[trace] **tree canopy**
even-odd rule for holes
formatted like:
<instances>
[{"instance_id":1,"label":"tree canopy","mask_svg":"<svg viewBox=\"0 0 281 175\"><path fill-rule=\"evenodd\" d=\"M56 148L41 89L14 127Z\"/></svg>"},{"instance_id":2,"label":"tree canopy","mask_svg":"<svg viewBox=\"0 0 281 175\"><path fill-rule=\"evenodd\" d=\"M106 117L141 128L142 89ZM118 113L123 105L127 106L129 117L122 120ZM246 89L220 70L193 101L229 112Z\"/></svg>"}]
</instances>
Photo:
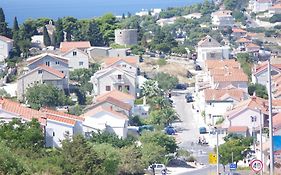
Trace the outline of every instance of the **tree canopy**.
<instances>
[{"instance_id":1,"label":"tree canopy","mask_svg":"<svg viewBox=\"0 0 281 175\"><path fill-rule=\"evenodd\" d=\"M260 84L250 84L248 87L248 91L249 95L253 95L255 93L256 96L259 97L266 99L268 99L268 94L267 90L265 86Z\"/></svg>"},{"instance_id":2,"label":"tree canopy","mask_svg":"<svg viewBox=\"0 0 281 175\"><path fill-rule=\"evenodd\" d=\"M178 84L178 78L169 74L161 72L156 74L155 79L158 83L159 88L163 89L164 91L169 90L175 88L176 84Z\"/></svg>"}]
</instances>

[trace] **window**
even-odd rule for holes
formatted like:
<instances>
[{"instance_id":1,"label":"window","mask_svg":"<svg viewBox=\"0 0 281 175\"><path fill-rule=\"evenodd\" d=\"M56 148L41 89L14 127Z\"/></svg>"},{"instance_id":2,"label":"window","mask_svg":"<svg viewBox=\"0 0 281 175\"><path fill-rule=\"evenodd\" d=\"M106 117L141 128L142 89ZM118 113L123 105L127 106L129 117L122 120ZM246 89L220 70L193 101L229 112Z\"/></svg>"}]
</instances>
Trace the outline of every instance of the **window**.
<instances>
[{"instance_id":1,"label":"window","mask_svg":"<svg viewBox=\"0 0 281 175\"><path fill-rule=\"evenodd\" d=\"M75 51L73 51L73 56L76 56L77 54L77 52Z\"/></svg>"},{"instance_id":2,"label":"window","mask_svg":"<svg viewBox=\"0 0 281 175\"><path fill-rule=\"evenodd\" d=\"M62 71L60 72L64 73L64 71Z\"/></svg>"},{"instance_id":3,"label":"window","mask_svg":"<svg viewBox=\"0 0 281 175\"><path fill-rule=\"evenodd\" d=\"M251 116L251 122L256 122L257 121L257 117L255 116Z\"/></svg>"},{"instance_id":4,"label":"window","mask_svg":"<svg viewBox=\"0 0 281 175\"><path fill-rule=\"evenodd\" d=\"M130 91L130 86L129 85L125 85L125 89L129 91Z\"/></svg>"},{"instance_id":5,"label":"window","mask_svg":"<svg viewBox=\"0 0 281 175\"><path fill-rule=\"evenodd\" d=\"M79 63L79 66L83 66L83 62L81 60Z\"/></svg>"},{"instance_id":6,"label":"window","mask_svg":"<svg viewBox=\"0 0 281 175\"><path fill-rule=\"evenodd\" d=\"M58 65L61 63L58 61L56 61L55 64Z\"/></svg>"},{"instance_id":7,"label":"window","mask_svg":"<svg viewBox=\"0 0 281 175\"><path fill-rule=\"evenodd\" d=\"M55 132L53 132L53 136L55 136Z\"/></svg>"},{"instance_id":8,"label":"window","mask_svg":"<svg viewBox=\"0 0 281 175\"><path fill-rule=\"evenodd\" d=\"M46 63L45 61L46 66L50 66L50 62L48 60Z\"/></svg>"},{"instance_id":9,"label":"window","mask_svg":"<svg viewBox=\"0 0 281 175\"><path fill-rule=\"evenodd\" d=\"M106 91L111 91L111 87L110 86L106 86Z\"/></svg>"},{"instance_id":10,"label":"window","mask_svg":"<svg viewBox=\"0 0 281 175\"><path fill-rule=\"evenodd\" d=\"M209 39L209 42L211 42L211 39Z\"/></svg>"},{"instance_id":11,"label":"window","mask_svg":"<svg viewBox=\"0 0 281 175\"><path fill-rule=\"evenodd\" d=\"M120 84L118 87L119 92L120 91L122 91L122 86Z\"/></svg>"},{"instance_id":12,"label":"window","mask_svg":"<svg viewBox=\"0 0 281 175\"><path fill-rule=\"evenodd\" d=\"M38 70L38 74L42 74L42 70Z\"/></svg>"},{"instance_id":13,"label":"window","mask_svg":"<svg viewBox=\"0 0 281 175\"><path fill-rule=\"evenodd\" d=\"M118 78L119 80L123 78L122 77L121 75L118 75Z\"/></svg>"}]
</instances>

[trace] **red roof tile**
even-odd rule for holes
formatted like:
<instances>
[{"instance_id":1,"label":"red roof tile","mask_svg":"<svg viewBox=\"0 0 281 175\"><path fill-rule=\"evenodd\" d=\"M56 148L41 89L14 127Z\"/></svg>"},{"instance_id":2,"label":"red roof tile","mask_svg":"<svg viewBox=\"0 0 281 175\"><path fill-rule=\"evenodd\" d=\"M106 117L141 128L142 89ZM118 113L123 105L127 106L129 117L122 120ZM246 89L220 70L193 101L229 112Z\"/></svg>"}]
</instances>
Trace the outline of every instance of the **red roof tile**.
<instances>
[{"instance_id":1,"label":"red roof tile","mask_svg":"<svg viewBox=\"0 0 281 175\"><path fill-rule=\"evenodd\" d=\"M73 120L84 121L84 118L83 118L79 116L73 115L58 111L46 108L42 108L42 109L39 110L43 112L44 112L44 113L56 116L59 116L64 118L68 118Z\"/></svg>"},{"instance_id":2,"label":"red roof tile","mask_svg":"<svg viewBox=\"0 0 281 175\"><path fill-rule=\"evenodd\" d=\"M86 49L91 47L91 45L89 41L75 41L71 42L61 42L60 47L61 52L66 52L70 50L75 48L82 49Z\"/></svg>"},{"instance_id":3,"label":"red roof tile","mask_svg":"<svg viewBox=\"0 0 281 175\"><path fill-rule=\"evenodd\" d=\"M244 91L241 89L205 89L204 92L205 97L205 101L210 101L214 100L219 101L224 100L224 98L228 96L233 98L238 101L239 101L243 100L244 96Z\"/></svg>"},{"instance_id":4,"label":"red roof tile","mask_svg":"<svg viewBox=\"0 0 281 175\"><path fill-rule=\"evenodd\" d=\"M248 131L248 127L246 126L231 126L228 128L228 132L230 133L243 132L247 132Z\"/></svg>"},{"instance_id":5,"label":"red roof tile","mask_svg":"<svg viewBox=\"0 0 281 175\"><path fill-rule=\"evenodd\" d=\"M74 126L76 124L76 120L71 119L58 116L47 114L46 116L47 120L51 120L56 121L62 123L68 124Z\"/></svg>"},{"instance_id":6,"label":"red roof tile","mask_svg":"<svg viewBox=\"0 0 281 175\"><path fill-rule=\"evenodd\" d=\"M248 32L244 30L239 28L233 28L232 31L234 33L245 33Z\"/></svg>"},{"instance_id":7,"label":"red roof tile","mask_svg":"<svg viewBox=\"0 0 281 175\"><path fill-rule=\"evenodd\" d=\"M205 64L208 70L216 68L222 68L226 67L231 68L240 68L240 66L239 62L238 62L233 59L228 59L230 60L207 60L206 59Z\"/></svg>"},{"instance_id":8,"label":"red roof tile","mask_svg":"<svg viewBox=\"0 0 281 175\"><path fill-rule=\"evenodd\" d=\"M136 65L138 61L137 62L137 58L131 57L126 57L122 58L108 58L105 60L105 64L108 66L112 65L121 60L128 63L129 64Z\"/></svg>"},{"instance_id":9,"label":"red roof tile","mask_svg":"<svg viewBox=\"0 0 281 175\"><path fill-rule=\"evenodd\" d=\"M214 75L213 78L214 82L248 82L248 76L243 72L241 73L236 74L222 75Z\"/></svg>"},{"instance_id":10,"label":"red roof tile","mask_svg":"<svg viewBox=\"0 0 281 175\"><path fill-rule=\"evenodd\" d=\"M274 115L272 119L273 119L273 127L277 129L280 129L281 127L281 113L277 113L279 114Z\"/></svg>"},{"instance_id":11,"label":"red roof tile","mask_svg":"<svg viewBox=\"0 0 281 175\"><path fill-rule=\"evenodd\" d=\"M241 38L236 41L239 43L250 43L252 41L246 38Z\"/></svg>"},{"instance_id":12,"label":"red roof tile","mask_svg":"<svg viewBox=\"0 0 281 175\"><path fill-rule=\"evenodd\" d=\"M61 78L64 78L65 76L66 75L61 72L51 67L45 65L41 65L39 66L38 67L48 72L57 76Z\"/></svg>"},{"instance_id":13,"label":"red roof tile","mask_svg":"<svg viewBox=\"0 0 281 175\"><path fill-rule=\"evenodd\" d=\"M68 64L68 59L64 57L50 53L42 53L42 54L27 58L28 65L29 64L31 64L45 57L45 56L49 56L53 58L57 59L63 62Z\"/></svg>"},{"instance_id":14,"label":"red roof tile","mask_svg":"<svg viewBox=\"0 0 281 175\"><path fill-rule=\"evenodd\" d=\"M128 111L132 109L132 106L130 104L126 103L123 102L113 97L110 97L110 96L104 99L104 100L99 102L99 103L93 105L93 107L96 107L102 104L107 102L112 104L116 106L126 110Z\"/></svg>"},{"instance_id":15,"label":"red roof tile","mask_svg":"<svg viewBox=\"0 0 281 175\"><path fill-rule=\"evenodd\" d=\"M116 90L112 90L112 91L107 92L98 96L97 95L96 101L99 102L104 101L106 98L111 97L115 98L116 99L125 102L123 101L130 100L134 100L135 98L135 97L129 94L121 92L121 91Z\"/></svg>"},{"instance_id":16,"label":"red roof tile","mask_svg":"<svg viewBox=\"0 0 281 175\"><path fill-rule=\"evenodd\" d=\"M123 119L127 120L128 118L127 116L119 112L117 112L111 109L112 108L107 108L102 106L98 106L98 107L92 109L85 113L86 114L84 114L80 116L85 118L96 114L97 114L101 112L107 112L112 114L117 117L121 119Z\"/></svg>"}]
</instances>

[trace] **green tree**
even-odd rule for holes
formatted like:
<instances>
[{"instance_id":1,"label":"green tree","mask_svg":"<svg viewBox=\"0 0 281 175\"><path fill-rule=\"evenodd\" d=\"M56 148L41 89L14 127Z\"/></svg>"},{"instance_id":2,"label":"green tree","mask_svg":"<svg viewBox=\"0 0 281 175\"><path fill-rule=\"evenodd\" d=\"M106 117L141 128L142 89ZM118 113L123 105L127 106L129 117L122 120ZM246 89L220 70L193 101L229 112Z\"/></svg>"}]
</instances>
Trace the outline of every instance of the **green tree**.
<instances>
[{"instance_id":1,"label":"green tree","mask_svg":"<svg viewBox=\"0 0 281 175\"><path fill-rule=\"evenodd\" d=\"M0 8L0 35L8 36L6 35L8 35L8 31L7 24L5 20L5 16L4 12L2 8Z\"/></svg>"},{"instance_id":2,"label":"green tree","mask_svg":"<svg viewBox=\"0 0 281 175\"><path fill-rule=\"evenodd\" d=\"M59 18L58 19L55 23L56 30L55 31L55 43L56 47L59 47L60 43L64 41L64 36L63 25L62 20L63 19Z\"/></svg>"},{"instance_id":3,"label":"green tree","mask_svg":"<svg viewBox=\"0 0 281 175\"><path fill-rule=\"evenodd\" d=\"M166 73L161 72L156 74L155 79L158 83L159 88L163 89L165 91L172 89L176 86L177 83L178 85L178 78L174 76L170 75Z\"/></svg>"},{"instance_id":4,"label":"green tree","mask_svg":"<svg viewBox=\"0 0 281 175\"><path fill-rule=\"evenodd\" d=\"M142 162L141 158L142 156L140 148L137 147L133 145L134 146L130 146L124 147L120 149L120 153L121 157L120 156L119 172L118 174L123 175L143 174L143 171L145 167Z\"/></svg>"},{"instance_id":5,"label":"green tree","mask_svg":"<svg viewBox=\"0 0 281 175\"><path fill-rule=\"evenodd\" d=\"M121 148L127 146L132 145L134 144L134 140L129 138L124 139L120 138L115 134L107 132L99 132L95 133L93 132L91 137L89 141L95 144L102 144L104 143L112 145L114 147Z\"/></svg>"},{"instance_id":6,"label":"green tree","mask_svg":"<svg viewBox=\"0 0 281 175\"><path fill-rule=\"evenodd\" d=\"M269 18L269 22L272 23L281 22L281 14L274 14L273 16Z\"/></svg>"},{"instance_id":7,"label":"green tree","mask_svg":"<svg viewBox=\"0 0 281 175\"><path fill-rule=\"evenodd\" d=\"M152 80L149 80L145 81L141 88L142 90L143 95L150 98L151 97L157 96L160 92L160 90L156 81Z\"/></svg>"},{"instance_id":8,"label":"green tree","mask_svg":"<svg viewBox=\"0 0 281 175\"><path fill-rule=\"evenodd\" d=\"M237 61L240 63L241 67L246 75L248 75L248 78L251 79L251 73L252 73L251 69L253 61L252 57L248 54L250 53L238 53L237 56Z\"/></svg>"},{"instance_id":9,"label":"green tree","mask_svg":"<svg viewBox=\"0 0 281 175\"><path fill-rule=\"evenodd\" d=\"M45 25L43 28L43 35L44 45L46 46L50 46L51 44L51 40L46 27Z\"/></svg>"},{"instance_id":10,"label":"green tree","mask_svg":"<svg viewBox=\"0 0 281 175\"><path fill-rule=\"evenodd\" d=\"M170 107L166 107L166 108L159 110L155 110L150 112L149 117L147 120L150 124L160 125L161 126L165 126L173 122L177 119L178 119L178 116L174 109Z\"/></svg>"},{"instance_id":11,"label":"green tree","mask_svg":"<svg viewBox=\"0 0 281 175\"><path fill-rule=\"evenodd\" d=\"M19 30L19 27L17 17L14 17L13 28L13 32L15 32Z\"/></svg>"},{"instance_id":12,"label":"green tree","mask_svg":"<svg viewBox=\"0 0 281 175\"><path fill-rule=\"evenodd\" d=\"M155 97L148 99L148 102L150 106L151 110L161 110L171 106L168 100L166 99L162 96L155 96Z\"/></svg>"},{"instance_id":13,"label":"green tree","mask_svg":"<svg viewBox=\"0 0 281 175\"><path fill-rule=\"evenodd\" d=\"M66 104L69 103L69 99L64 93L62 90L60 90L52 85L44 84L37 84L27 89L26 95L26 99L27 103L32 107L30 108L38 109L45 106L50 107L61 106Z\"/></svg>"},{"instance_id":14,"label":"green tree","mask_svg":"<svg viewBox=\"0 0 281 175\"><path fill-rule=\"evenodd\" d=\"M142 160L145 166L146 167L147 167L152 164L157 162L158 163L164 163L165 159L165 156L166 152L165 148L155 143L145 143L147 144L143 144L141 150L142 156Z\"/></svg>"},{"instance_id":15,"label":"green tree","mask_svg":"<svg viewBox=\"0 0 281 175\"><path fill-rule=\"evenodd\" d=\"M156 131L154 132L145 132L141 135L140 140L142 144L155 143L155 144L160 146L164 148L165 148L166 154L171 153L177 152L176 151L178 147L174 138L169 136L164 133L160 131Z\"/></svg>"},{"instance_id":16,"label":"green tree","mask_svg":"<svg viewBox=\"0 0 281 175\"><path fill-rule=\"evenodd\" d=\"M10 175L8 174L18 175L25 174L26 170L22 162L18 160L18 155L17 157L14 153L14 151L12 151L2 142L0 142L0 174Z\"/></svg>"},{"instance_id":17,"label":"green tree","mask_svg":"<svg viewBox=\"0 0 281 175\"><path fill-rule=\"evenodd\" d=\"M103 36L101 32L100 31L98 24L94 21L90 23L89 26L87 33L87 38L90 42L92 46L104 46L105 43L104 42Z\"/></svg>"},{"instance_id":18,"label":"green tree","mask_svg":"<svg viewBox=\"0 0 281 175\"><path fill-rule=\"evenodd\" d=\"M104 162L105 158L103 157L99 157L97 152L93 150L92 146L87 143L86 139L82 136L77 136L73 137L72 141L69 139L64 140L62 143L62 149L61 151L63 159L62 167L64 172L62 173L65 174L77 174L75 175L83 174L87 175L96 174L106 175L106 174L102 166Z\"/></svg>"},{"instance_id":19,"label":"green tree","mask_svg":"<svg viewBox=\"0 0 281 175\"><path fill-rule=\"evenodd\" d=\"M248 92L251 96L252 95L255 93L256 96L259 97L266 99L268 99L268 95L267 90L265 86L260 84L250 84L248 87Z\"/></svg>"},{"instance_id":20,"label":"green tree","mask_svg":"<svg viewBox=\"0 0 281 175\"><path fill-rule=\"evenodd\" d=\"M72 39L71 35L72 36L75 30L76 31L77 29L77 19L73 17L65 17L63 18L62 19L63 28L66 33L66 39L67 41L71 41Z\"/></svg>"},{"instance_id":21,"label":"green tree","mask_svg":"<svg viewBox=\"0 0 281 175\"><path fill-rule=\"evenodd\" d=\"M4 89L0 89L0 96L5 98L9 98L12 96Z\"/></svg>"}]
</instances>

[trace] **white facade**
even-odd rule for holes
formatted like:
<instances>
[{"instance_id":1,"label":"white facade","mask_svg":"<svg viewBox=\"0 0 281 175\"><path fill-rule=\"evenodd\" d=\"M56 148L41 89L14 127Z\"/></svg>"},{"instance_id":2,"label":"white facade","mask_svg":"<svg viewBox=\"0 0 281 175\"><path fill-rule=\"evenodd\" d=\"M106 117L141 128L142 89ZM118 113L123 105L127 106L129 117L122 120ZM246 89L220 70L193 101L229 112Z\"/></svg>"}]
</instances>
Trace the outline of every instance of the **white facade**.
<instances>
[{"instance_id":1,"label":"white facade","mask_svg":"<svg viewBox=\"0 0 281 175\"><path fill-rule=\"evenodd\" d=\"M259 12L261 12L269 10L272 5L272 1L270 0L255 0L254 2L253 0L253 4L252 8L253 7L252 11L256 13Z\"/></svg>"},{"instance_id":2,"label":"white facade","mask_svg":"<svg viewBox=\"0 0 281 175\"><path fill-rule=\"evenodd\" d=\"M69 51L64 54L63 56L68 59L69 67L72 70L84 68L87 69L89 68L89 60L88 55L79 49L73 49Z\"/></svg>"},{"instance_id":3,"label":"white facade","mask_svg":"<svg viewBox=\"0 0 281 175\"><path fill-rule=\"evenodd\" d=\"M101 70L97 72L91 77L91 81L93 85L93 93L96 95L100 95L106 92L111 91L115 89L121 91L126 91L130 94L135 97L136 95L136 75L123 70L117 67L109 67L109 68Z\"/></svg>"},{"instance_id":4,"label":"white facade","mask_svg":"<svg viewBox=\"0 0 281 175\"><path fill-rule=\"evenodd\" d=\"M198 47L197 50L198 55L197 56L197 61L203 65L204 61L207 60L216 60L225 59L229 59L230 49L230 47L228 46L221 46L219 47Z\"/></svg>"},{"instance_id":5,"label":"white facade","mask_svg":"<svg viewBox=\"0 0 281 175\"><path fill-rule=\"evenodd\" d=\"M13 40L10 39L6 37L0 35L0 62L3 62L7 57L8 59L9 55L10 52L13 48Z\"/></svg>"},{"instance_id":6,"label":"white facade","mask_svg":"<svg viewBox=\"0 0 281 175\"><path fill-rule=\"evenodd\" d=\"M128 123L128 119L124 119L117 117L112 113L106 111L102 111L91 115L89 112L89 116L86 112L85 116L85 120L83 123L83 130L85 134L97 131L97 129L101 129L104 128L104 130L109 132L114 133L118 136L122 138L126 138L127 137L128 127L127 129Z\"/></svg>"},{"instance_id":7,"label":"white facade","mask_svg":"<svg viewBox=\"0 0 281 175\"><path fill-rule=\"evenodd\" d=\"M138 44L137 37L138 39L138 33L137 29L116 29L115 32L115 43L121 45L126 45L124 46L130 45L134 45Z\"/></svg>"},{"instance_id":8,"label":"white facade","mask_svg":"<svg viewBox=\"0 0 281 175\"><path fill-rule=\"evenodd\" d=\"M214 12L211 16L212 16L212 24L219 27L219 28L224 27L233 27L234 25L234 18L232 16L232 12L230 11L216 11L218 12Z\"/></svg>"}]
</instances>

